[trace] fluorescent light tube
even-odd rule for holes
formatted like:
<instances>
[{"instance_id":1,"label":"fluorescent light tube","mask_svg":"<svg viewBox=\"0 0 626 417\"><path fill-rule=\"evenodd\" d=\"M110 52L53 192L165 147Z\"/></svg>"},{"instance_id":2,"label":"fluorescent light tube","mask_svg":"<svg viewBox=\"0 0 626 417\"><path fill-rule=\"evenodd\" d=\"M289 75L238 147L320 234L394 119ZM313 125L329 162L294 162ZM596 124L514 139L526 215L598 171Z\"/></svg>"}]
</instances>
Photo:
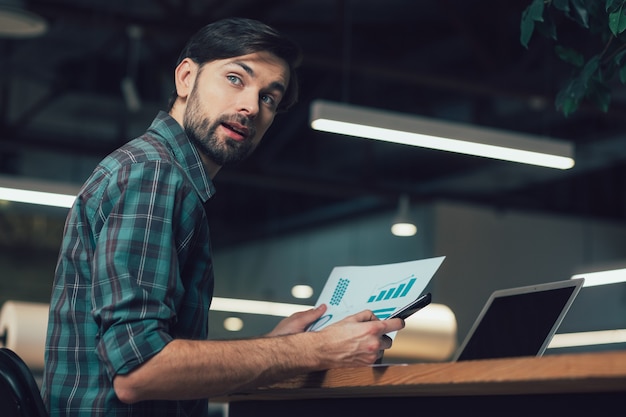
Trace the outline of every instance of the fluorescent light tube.
<instances>
[{"instance_id":1,"label":"fluorescent light tube","mask_svg":"<svg viewBox=\"0 0 626 417\"><path fill-rule=\"evenodd\" d=\"M555 334L549 344L548 348L558 348L596 345L622 343L626 343L626 329L618 329L614 330L607 330L572 333Z\"/></svg>"},{"instance_id":2,"label":"fluorescent light tube","mask_svg":"<svg viewBox=\"0 0 626 417\"><path fill-rule=\"evenodd\" d=\"M76 197L75 195L68 195L53 193L17 189L0 187L0 200L5 200L17 202L34 204L67 208L71 207Z\"/></svg>"},{"instance_id":3,"label":"fluorescent light tube","mask_svg":"<svg viewBox=\"0 0 626 417\"><path fill-rule=\"evenodd\" d=\"M313 306L262 301L230 298L213 297L210 310L238 313L257 314L284 317L290 316L291 314L312 308Z\"/></svg>"},{"instance_id":4,"label":"fluorescent light tube","mask_svg":"<svg viewBox=\"0 0 626 417\"><path fill-rule=\"evenodd\" d=\"M572 279L581 277L585 278L583 286L586 287L604 285L622 282L626 282L626 268L618 269L594 272L577 274L572 276Z\"/></svg>"},{"instance_id":5,"label":"fluorescent light tube","mask_svg":"<svg viewBox=\"0 0 626 417\"><path fill-rule=\"evenodd\" d=\"M574 167L573 145L569 142L547 138L540 138L449 122L442 122L420 117L318 100L311 104L311 127L316 130L390 142L516 162L560 169L568 169Z\"/></svg>"},{"instance_id":6,"label":"fluorescent light tube","mask_svg":"<svg viewBox=\"0 0 626 417\"><path fill-rule=\"evenodd\" d=\"M74 201L79 190L79 186L74 186L69 184L43 181L31 179L0 176L0 200L59 207L64 208L70 208Z\"/></svg>"}]
</instances>

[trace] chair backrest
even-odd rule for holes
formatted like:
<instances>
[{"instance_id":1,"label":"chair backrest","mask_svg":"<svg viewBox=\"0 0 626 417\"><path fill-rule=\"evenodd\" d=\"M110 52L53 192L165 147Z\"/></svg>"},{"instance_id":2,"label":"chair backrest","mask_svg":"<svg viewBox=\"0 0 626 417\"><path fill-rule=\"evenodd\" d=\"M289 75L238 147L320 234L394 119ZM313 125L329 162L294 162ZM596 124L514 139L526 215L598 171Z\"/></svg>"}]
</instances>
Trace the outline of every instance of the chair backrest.
<instances>
[{"instance_id":1,"label":"chair backrest","mask_svg":"<svg viewBox=\"0 0 626 417\"><path fill-rule=\"evenodd\" d=\"M49 417L44 405L39 388L29 368L17 354L8 348L0 348L0 414L4 417Z\"/></svg>"}]
</instances>

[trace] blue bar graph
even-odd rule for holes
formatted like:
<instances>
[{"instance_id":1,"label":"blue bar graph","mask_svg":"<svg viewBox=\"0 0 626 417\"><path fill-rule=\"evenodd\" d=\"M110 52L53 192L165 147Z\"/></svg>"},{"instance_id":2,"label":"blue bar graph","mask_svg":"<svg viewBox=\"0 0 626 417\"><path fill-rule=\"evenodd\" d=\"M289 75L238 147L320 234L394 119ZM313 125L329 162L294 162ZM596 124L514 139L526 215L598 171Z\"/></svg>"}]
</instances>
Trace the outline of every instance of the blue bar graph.
<instances>
[{"instance_id":1,"label":"blue bar graph","mask_svg":"<svg viewBox=\"0 0 626 417\"><path fill-rule=\"evenodd\" d=\"M373 314L375 314L378 318L382 320L388 318L396 309L396 307L392 307L390 308L386 308L382 309L372 310Z\"/></svg>"},{"instance_id":2,"label":"blue bar graph","mask_svg":"<svg viewBox=\"0 0 626 417\"><path fill-rule=\"evenodd\" d=\"M386 291L384 290L380 292L376 298L375 301L379 301L382 300L386 293Z\"/></svg>"},{"instance_id":3,"label":"blue bar graph","mask_svg":"<svg viewBox=\"0 0 626 417\"><path fill-rule=\"evenodd\" d=\"M403 290L406 285L404 283L400 285L394 294L395 297L397 298Z\"/></svg>"},{"instance_id":4,"label":"blue bar graph","mask_svg":"<svg viewBox=\"0 0 626 417\"><path fill-rule=\"evenodd\" d=\"M387 289L383 289L368 298L368 303L382 301L392 299L405 297L409 292L412 287L416 281L416 278L411 278L408 282L402 283L397 287L392 287Z\"/></svg>"}]
</instances>

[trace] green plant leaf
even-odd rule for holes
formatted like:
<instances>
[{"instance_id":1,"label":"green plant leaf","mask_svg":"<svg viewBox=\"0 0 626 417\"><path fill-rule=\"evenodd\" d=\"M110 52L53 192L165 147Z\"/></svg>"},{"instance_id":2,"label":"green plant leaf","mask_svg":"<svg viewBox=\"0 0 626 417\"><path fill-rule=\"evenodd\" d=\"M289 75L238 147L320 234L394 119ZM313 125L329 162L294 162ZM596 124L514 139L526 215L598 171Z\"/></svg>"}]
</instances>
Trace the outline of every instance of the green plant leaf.
<instances>
[{"instance_id":1,"label":"green plant leaf","mask_svg":"<svg viewBox=\"0 0 626 417\"><path fill-rule=\"evenodd\" d=\"M574 66L579 68L583 67L584 62L584 58L582 54L572 48L568 48L560 45L555 45L555 52L560 59Z\"/></svg>"},{"instance_id":2,"label":"green plant leaf","mask_svg":"<svg viewBox=\"0 0 626 417\"><path fill-rule=\"evenodd\" d=\"M619 68L619 65L613 60L609 60L607 61L602 63L602 68L601 66L602 71L603 79L608 80L612 79Z\"/></svg>"},{"instance_id":3,"label":"green plant leaf","mask_svg":"<svg viewBox=\"0 0 626 417\"><path fill-rule=\"evenodd\" d=\"M612 13L623 7L626 2L626 0L606 0L605 7L605 11L608 13Z\"/></svg>"},{"instance_id":4,"label":"green plant leaf","mask_svg":"<svg viewBox=\"0 0 626 417\"><path fill-rule=\"evenodd\" d=\"M579 77L585 89L586 89L590 81L594 75L599 75L600 60L600 56L596 55L589 60L585 65L582 70Z\"/></svg>"},{"instance_id":5,"label":"green plant leaf","mask_svg":"<svg viewBox=\"0 0 626 417\"><path fill-rule=\"evenodd\" d=\"M528 44L531 38L535 28L535 22L543 22L544 3L543 0L533 0L531 4L523 11L520 26L520 43L526 48L528 48Z\"/></svg>"},{"instance_id":6,"label":"green plant leaf","mask_svg":"<svg viewBox=\"0 0 626 417\"><path fill-rule=\"evenodd\" d=\"M626 49L619 51L613 58L613 60L617 65L621 65L621 62L624 57L625 55L626 57Z\"/></svg>"},{"instance_id":7,"label":"green plant leaf","mask_svg":"<svg viewBox=\"0 0 626 417\"><path fill-rule=\"evenodd\" d=\"M601 110L606 113L609 108L611 100L611 93L609 88L602 82L597 81L590 84L587 90L587 97Z\"/></svg>"},{"instance_id":8,"label":"green plant leaf","mask_svg":"<svg viewBox=\"0 0 626 417\"><path fill-rule=\"evenodd\" d=\"M626 65L625 67L621 67L619 71L619 78L622 84L626 84Z\"/></svg>"},{"instance_id":9,"label":"green plant leaf","mask_svg":"<svg viewBox=\"0 0 626 417\"><path fill-rule=\"evenodd\" d=\"M556 109L564 114L565 117L567 117L576 111L579 105L580 100L573 96L565 89L559 91L556 98L555 103Z\"/></svg>"},{"instance_id":10,"label":"green plant leaf","mask_svg":"<svg viewBox=\"0 0 626 417\"><path fill-rule=\"evenodd\" d=\"M552 3L556 9L568 14L570 13L569 0L553 0ZM609 1L615 1L613 0L606 0Z\"/></svg>"},{"instance_id":11,"label":"green plant leaf","mask_svg":"<svg viewBox=\"0 0 626 417\"><path fill-rule=\"evenodd\" d=\"M555 40L557 39L556 26L553 20L550 15L546 15L543 21L539 21L535 22L535 30L540 33L546 38L550 39Z\"/></svg>"},{"instance_id":12,"label":"green plant leaf","mask_svg":"<svg viewBox=\"0 0 626 417\"><path fill-rule=\"evenodd\" d=\"M559 110L567 117L571 114L576 111L580 103L586 94L586 88L578 76L569 80L565 86L558 92L555 101L556 108Z\"/></svg>"},{"instance_id":13,"label":"green plant leaf","mask_svg":"<svg viewBox=\"0 0 626 417\"><path fill-rule=\"evenodd\" d=\"M600 71L600 56L596 55L588 61L577 75L570 79L564 87L558 93L555 101L556 107L561 110L563 114L567 117L575 111L576 111L584 97L590 94L591 85L600 82L602 78ZM602 103L601 98L594 95L594 99L597 99L599 103ZM597 91L600 87L595 87ZM594 76L596 80L594 82Z\"/></svg>"},{"instance_id":14,"label":"green plant leaf","mask_svg":"<svg viewBox=\"0 0 626 417\"><path fill-rule=\"evenodd\" d=\"M626 30L626 16L624 12L623 6L613 12L609 14L609 27L614 36L617 36L625 30Z\"/></svg>"},{"instance_id":15,"label":"green plant leaf","mask_svg":"<svg viewBox=\"0 0 626 417\"><path fill-rule=\"evenodd\" d=\"M589 28L589 13L584 0L570 0L570 3L573 8L572 12L570 13L570 17L580 25L585 28Z\"/></svg>"},{"instance_id":16,"label":"green plant leaf","mask_svg":"<svg viewBox=\"0 0 626 417\"><path fill-rule=\"evenodd\" d=\"M596 79L601 80L603 75L600 72L600 55L596 55L588 61L580 72L580 74L574 80L581 85L576 88L580 88L582 90L577 90L577 93L586 92L589 87L593 78L596 77Z\"/></svg>"},{"instance_id":17,"label":"green plant leaf","mask_svg":"<svg viewBox=\"0 0 626 417\"><path fill-rule=\"evenodd\" d=\"M583 30L583 38L575 36L578 41L571 47L562 43L554 46L554 51L559 59L573 66L576 70L572 75L564 79L564 84L556 95L555 102L556 108L567 117L576 111L584 100L588 100L604 111L608 111L611 101L611 81L618 77L622 84L626 84L626 0L526 0L530 3L522 15L520 41L527 48L533 34L537 33L556 40L557 34L564 17L576 23L578 27L572 30ZM597 54L586 60L582 52ZM571 26L565 26L565 31L572 31ZM589 45L596 48L595 52L589 49Z\"/></svg>"}]
</instances>

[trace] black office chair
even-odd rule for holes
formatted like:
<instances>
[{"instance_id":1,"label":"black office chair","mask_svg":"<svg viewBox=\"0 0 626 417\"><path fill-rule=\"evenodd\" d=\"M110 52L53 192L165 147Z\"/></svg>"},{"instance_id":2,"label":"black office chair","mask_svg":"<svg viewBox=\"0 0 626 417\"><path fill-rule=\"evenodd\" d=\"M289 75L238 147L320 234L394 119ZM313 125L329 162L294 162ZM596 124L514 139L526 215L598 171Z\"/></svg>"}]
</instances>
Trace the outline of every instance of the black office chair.
<instances>
[{"instance_id":1,"label":"black office chair","mask_svg":"<svg viewBox=\"0 0 626 417\"><path fill-rule=\"evenodd\" d=\"M4 417L48 417L38 386L30 370L23 360L12 350L4 347L0 349L0 414Z\"/></svg>"}]
</instances>

